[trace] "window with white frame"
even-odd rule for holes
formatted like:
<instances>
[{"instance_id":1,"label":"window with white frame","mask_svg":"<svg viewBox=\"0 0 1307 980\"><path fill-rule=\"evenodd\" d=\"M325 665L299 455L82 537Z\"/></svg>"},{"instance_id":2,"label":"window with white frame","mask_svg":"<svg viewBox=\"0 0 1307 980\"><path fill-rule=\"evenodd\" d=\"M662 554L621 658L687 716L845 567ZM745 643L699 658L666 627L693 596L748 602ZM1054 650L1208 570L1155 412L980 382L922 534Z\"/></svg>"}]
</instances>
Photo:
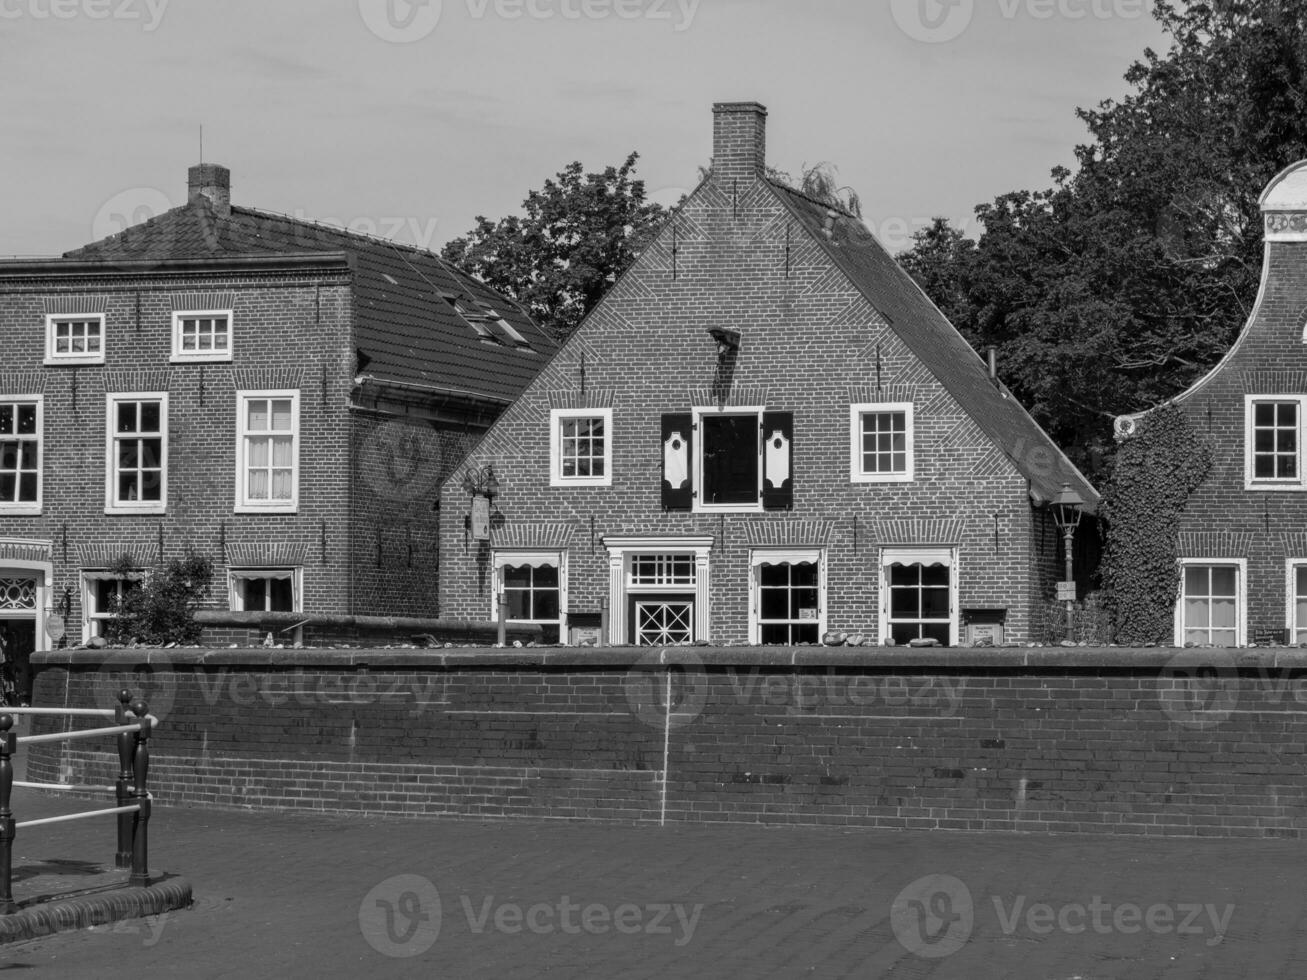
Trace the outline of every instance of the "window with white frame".
<instances>
[{"instance_id":1,"label":"window with white frame","mask_svg":"<svg viewBox=\"0 0 1307 980\"><path fill-rule=\"evenodd\" d=\"M229 570L229 606L232 611L257 612L296 612L301 610L301 580L302 570L298 568L234 568Z\"/></svg>"},{"instance_id":2,"label":"window with white frame","mask_svg":"<svg viewBox=\"0 0 1307 980\"><path fill-rule=\"evenodd\" d=\"M1288 642L1295 646L1307 643L1307 559L1289 559L1286 564L1287 602L1287 616Z\"/></svg>"},{"instance_id":3,"label":"window with white frame","mask_svg":"<svg viewBox=\"0 0 1307 980\"><path fill-rule=\"evenodd\" d=\"M804 550L757 550L751 555L752 619L752 643L764 645L795 645L804 643L817 644L824 630L824 580L822 554L819 549Z\"/></svg>"},{"instance_id":4,"label":"window with white frame","mask_svg":"<svg viewBox=\"0 0 1307 980\"><path fill-rule=\"evenodd\" d=\"M173 313L173 344L172 357L174 361L228 361L232 359L232 310L216 311L178 311Z\"/></svg>"},{"instance_id":5,"label":"window with white frame","mask_svg":"<svg viewBox=\"0 0 1307 980\"><path fill-rule=\"evenodd\" d=\"M1300 490L1307 487L1303 471L1302 427L1307 396L1273 396L1245 395L1245 488L1252 490Z\"/></svg>"},{"instance_id":6,"label":"window with white frame","mask_svg":"<svg viewBox=\"0 0 1307 980\"><path fill-rule=\"evenodd\" d=\"M106 475L106 513L162 513L166 510L168 394L164 393L124 393L106 395L107 441Z\"/></svg>"},{"instance_id":7,"label":"window with white frame","mask_svg":"<svg viewBox=\"0 0 1307 980\"><path fill-rule=\"evenodd\" d=\"M71 316L59 315L46 315L47 342L45 364L103 364L105 355L105 314L80 314Z\"/></svg>"},{"instance_id":8,"label":"window with white frame","mask_svg":"<svg viewBox=\"0 0 1307 980\"><path fill-rule=\"evenodd\" d=\"M1180 589L1176 612L1176 645L1235 647L1244 645L1244 607L1245 603L1244 560L1212 561L1201 559L1182 559Z\"/></svg>"},{"instance_id":9,"label":"window with white frame","mask_svg":"<svg viewBox=\"0 0 1307 980\"><path fill-rule=\"evenodd\" d=\"M959 632L957 554L953 548L887 548L882 551L880 633L882 640L893 639L896 644L904 645L916 640L934 640L944 646L956 645Z\"/></svg>"},{"instance_id":10,"label":"window with white frame","mask_svg":"<svg viewBox=\"0 0 1307 980\"><path fill-rule=\"evenodd\" d=\"M860 403L851 405L850 421L851 482L907 482L913 479L914 466L913 405L909 402L892 403Z\"/></svg>"},{"instance_id":11,"label":"window with white frame","mask_svg":"<svg viewBox=\"0 0 1307 980\"><path fill-rule=\"evenodd\" d=\"M647 536L605 535L603 542L609 553L609 642L615 644L654 645L676 645L711 639L710 608L711 587L710 556L714 538L698 536Z\"/></svg>"},{"instance_id":12,"label":"window with white frame","mask_svg":"<svg viewBox=\"0 0 1307 980\"><path fill-rule=\"evenodd\" d=\"M237 509L243 512L293 512L298 504L299 446L299 392L290 390L238 392Z\"/></svg>"},{"instance_id":13,"label":"window with white frame","mask_svg":"<svg viewBox=\"0 0 1307 980\"><path fill-rule=\"evenodd\" d=\"M542 626L543 642L554 644L566 641L565 612L566 607L565 562L559 552L496 552L494 557L497 593L505 598L507 622L515 624L536 624ZM492 610L492 618L498 618L498 608Z\"/></svg>"},{"instance_id":14,"label":"window with white frame","mask_svg":"<svg viewBox=\"0 0 1307 980\"><path fill-rule=\"evenodd\" d=\"M0 397L0 514L38 514L42 505L42 471L43 399L38 396L14 398Z\"/></svg>"},{"instance_id":15,"label":"window with white frame","mask_svg":"<svg viewBox=\"0 0 1307 980\"><path fill-rule=\"evenodd\" d=\"M118 618L123 599L129 592L138 587L143 578L143 573L135 573L124 576L118 573L109 571L83 571L82 580L83 639L107 636L106 630L110 621Z\"/></svg>"},{"instance_id":16,"label":"window with white frame","mask_svg":"<svg viewBox=\"0 0 1307 980\"><path fill-rule=\"evenodd\" d=\"M612 408L590 408L585 409L552 409L550 422L551 486L612 486Z\"/></svg>"}]
</instances>

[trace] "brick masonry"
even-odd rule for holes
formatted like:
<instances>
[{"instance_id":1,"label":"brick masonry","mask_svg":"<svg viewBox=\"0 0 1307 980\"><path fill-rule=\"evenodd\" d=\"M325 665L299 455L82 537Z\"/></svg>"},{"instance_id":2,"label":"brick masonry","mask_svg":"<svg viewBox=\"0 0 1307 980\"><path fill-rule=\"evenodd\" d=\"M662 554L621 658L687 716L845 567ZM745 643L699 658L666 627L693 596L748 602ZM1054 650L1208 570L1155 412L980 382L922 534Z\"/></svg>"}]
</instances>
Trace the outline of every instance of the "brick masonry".
<instances>
[{"instance_id":1,"label":"brick masonry","mask_svg":"<svg viewBox=\"0 0 1307 980\"><path fill-rule=\"evenodd\" d=\"M1297 398L1307 395L1307 333L1307 244L1302 235L1275 233L1280 224L1273 184L1264 203L1268 221L1262 286L1254 310L1233 348L1212 372L1176 399L1198 432L1213 448L1213 467L1191 498L1183 515L1178 542L1180 557L1229 564L1236 560L1246 563L1242 615L1246 643L1281 643L1291 622L1288 561L1307 561L1307 537L1300 530L1307 522L1307 484L1287 489L1247 489L1245 478L1245 395ZM1118 419L1118 434L1130 431L1131 419ZM1285 188L1302 175L1302 164L1285 180ZM1297 433L1301 444L1304 422L1300 408ZM1299 228L1303 214L1288 216Z\"/></svg>"},{"instance_id":2,"label":"brick masonry","mask_svg":"<svg viewBox=\"0 0 1307 980\"><path fill-rule=\"evenodd\" d=\"M493 606L495 548L556 547L529 529L563 525L573 530L565 546L568 605L573 612L594 613L610 596L608 535L708 536L712 542L709 641L722 645L749 642L750 550L765 542L825 548L827 590L824 628L879 639L880 554L887 545L932 545L958 548L959 609L1003 610L1007 640L1031 640L1032 609L1060 576L1060 537L1042 510L1032 507L1028 483L1003 448L989 438L800 225L787 221L784 206L761 175L764 140L761 107L748 104L717 107L714 173L689 199L562 350L477 445L468 463L493 466L501 485L495 534L490 542L470 541L464 530L468 499L452 479L441 493L441 614L465 619L490 616ZM755 406L793 414L793 509L751 514L713 514L663 510L661 415L716 405ZM859 483L850 477L850 405L865 402L911 402L915 414L915 474L911 483ZM612 408L612 487L550 486L550 409L578 406ZM723 368L708 327L736 328L742 335L738 356Z\"/></svg>"},{"instance_id":3,"label":"brick masonry","mask_svg":"<svg viewBox=\"0 0 1307 980\"><path fill-rule=\"evenodd\" d=\"M1307 727L1307 656L1297 651L1187 654L1160 650L1035 649L856 653L820 649L611 650L420 653L385 650L319 651L123 652L100 664L81 652L38 655L37 701L76 707L111 704L120 685L145 694L163 722L152 744L152 790L159 801L363 813L688 822L734 822L899 828L1209 836L1298 837L1307 829L1307 787L1302 778ZM108 745L77 741L27 748L29 779L103 783L116 769ZM64 722L38 718L33 731L61 730Z\"/></svg>"}]
</instances>

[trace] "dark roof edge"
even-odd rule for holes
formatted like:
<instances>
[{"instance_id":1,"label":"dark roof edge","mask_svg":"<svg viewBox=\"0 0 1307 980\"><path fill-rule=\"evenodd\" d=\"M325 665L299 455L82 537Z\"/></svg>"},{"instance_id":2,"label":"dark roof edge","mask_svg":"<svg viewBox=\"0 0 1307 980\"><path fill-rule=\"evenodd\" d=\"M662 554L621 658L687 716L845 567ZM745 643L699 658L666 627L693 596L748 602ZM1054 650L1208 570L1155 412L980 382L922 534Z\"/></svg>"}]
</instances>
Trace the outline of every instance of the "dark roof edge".
<instances>
[{"instance_id":1,"label":"dark roof edge","mask_svg":"<svg viewBox=\"0 0 1307 980\"><path fill-rule=\"evenodd\" d=\"M356 376L354 380L356 385L365 386L370 384L383 387L445 395L468 401L504 406L512 404L516 399L506 398L468 390L452 388L447 386L429 385L413 382L401 381L371 374Z\"/></svg>"},{"instance_id":2,"label":"dark roof edge","mask_svg":"<svg viewBox=\"0 0 1307 980\"><path fill-rule=\"evenodd\" d=\"M288 270L293 271L316 268L325 269L352 269L352 258L347 252L305 252L300 253L254 254L235 254L231 256L175 259L127 258L8 260L0 261L0 278L18 279L22 278L64 276L68 277L101 276L136 276L153 273L211 272Z\"/></svg>"},{"instance_id":3,"label":"dark roof edge","mask_svg":"<svg viewBox=\"0 0 1307 980\"><path fill-rule=\"evenodd\" d=\"M1033 428L1039 432L1072 473L1080 479L1086 489L1094 495L1094 499L1086 503L1086 509L1092 512L1096 509L1096 503L1101 496L1097 490L1052 438L1032 417L1020 400L1009 394L1008 399L1025 417ZM817 235L809 235L818 244L835 267L839 269L863 297L885 320L889 328L901 337L891 318L881 311L854 277L845 272L833 247ZM953 331L957 329L925 292L912 276L902 273L920 296ZM984 422L976 419L981 428L1013 464L1019 473L1025 475L1025 471L1006 446L990 432ZM767 184L785 191L819 206L825 204L775 181L765 180ZM775 194L784 207L802 226L802 217L786 198L786 194ZM946 379L939 377L927 361L922 358L921 363L930 371L940 385L952 393L951 387ZM983 365L984 360L969 342L966 346ZM865 229L877 248L884 248L863 225ZM1032 492L1031 497L1036 504L1047 503ZM905 344L911 347L907 339L903 338ZM897 266L897 259L889 257ZM850 215L853 220L862 221Z\"/></svg>"}]
</instances>

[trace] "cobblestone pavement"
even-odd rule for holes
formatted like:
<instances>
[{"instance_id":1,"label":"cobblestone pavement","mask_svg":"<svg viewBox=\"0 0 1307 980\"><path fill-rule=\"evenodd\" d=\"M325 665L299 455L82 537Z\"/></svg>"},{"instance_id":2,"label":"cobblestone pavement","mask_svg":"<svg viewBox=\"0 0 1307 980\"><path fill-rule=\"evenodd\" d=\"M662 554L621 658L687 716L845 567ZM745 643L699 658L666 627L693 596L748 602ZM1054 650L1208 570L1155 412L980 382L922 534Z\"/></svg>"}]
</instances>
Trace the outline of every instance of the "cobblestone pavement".
<instances>
[{"instance_id":1,"label":"cobblestone pavement","mask_svg":"<svg viewBox=\"0 0 1307 980\"><path fill-rule=\"evenodd\" d=\"M535 822L411 821L218 811L159 807L151 824L151 871L183 874L194 883L196 907L152 920L101 926L2 948L2 966L62 977L332 977L413 976L455 978L834 977L953 978L1299 978L1307 976L1307 930L1303 930L1307 844L1294 841L1203 840L904 833L730 826L618 826ZM21 831L15 846L15 870L39 862L112 860L110 819ZM19 820L102 805L18 790L14 808Z\"/></svg>"}]
</instances>

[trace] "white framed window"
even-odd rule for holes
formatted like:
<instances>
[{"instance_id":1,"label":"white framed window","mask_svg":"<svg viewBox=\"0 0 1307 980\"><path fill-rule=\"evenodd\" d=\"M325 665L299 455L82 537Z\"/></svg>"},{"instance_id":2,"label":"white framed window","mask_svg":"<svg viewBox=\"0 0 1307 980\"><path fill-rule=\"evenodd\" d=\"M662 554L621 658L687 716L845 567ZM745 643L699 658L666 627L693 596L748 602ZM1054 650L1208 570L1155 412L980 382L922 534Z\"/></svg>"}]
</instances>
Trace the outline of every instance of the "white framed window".
<instances>
[{"instance_id":1,"label":"white framed window","mask_svg":"<svg viewBox=\"0 0 1307 980\"><path fill-rule=\"evenodd\" d=\"M0 513L9 516L32 516L41 514L43 501L43 396L0 396Z\"/></svg>"},{"instance_id":2,"label":"white framed window","mask_svg":"<svg viewBox=\"0 0 1307 980\"><path fill-rule=\"evenodd\" d=\"M612 408L591 408L587 409L551 409L550 433L551 486L612 486Z\"/></svg>"},{"instance_id":3,"label":"white framed window","mask_svg":"<svg viewBox=\"0 0 1307 980\"><path fill-rule=\"evenodd\" d=\"M233 320L231 309L214 311L174 311L173 316L172 341L172 362L205 362L228 361L232 360Z\"/></svg>"},{"instance_id":4,"label":"white framed window","mask_svg":"<svg viewBox=\"0 0 1307 980\"><path fill-rule=\"evenodd\" d=\"M237 444L236 511L244 513L269 512L294 512L298 505L299 451L299 390L270 390L266 391L241 391L237 393Z\"/></svg>"},{"instance_id":5,"label":"white framed window","mask_svg":"<svg viewBox=\"0 0 1307 980\"><path fill-rule=\"evenodd\" d=\"M1182 558L1180 562L1180 583L1175 614L1175 641L1178 647L1188 644L1199 646L1242 647L1246 644L1245 612L1246 606L1246 559L1220 559Z\"/></svg>"},{"instance_id":6,"label":"white framed window","mask_svg":"<svg viewBox=\"0 0 1307 980\"><path fill-rule=\"evenodd\" d=\"M959 639L958 592L959 582L957 550L952 548L885 548L881 552L880 583L880 635L882 644L892 638L897 645L906 645L915 640L935 639L942 646L957 646Z\"/></svg>"},{"instance_id":7,"label":"white framed window","mask_svg":"<svg viewBox=\"0 0 1307 980\"><path fill-rule=\"evenodd\" d=\"M1286 616L1287 642L1293 645L1307 644L1307 557L1286 560Z\"/></svg>"},{"instance_id":8,"label":"white framed window","mask_svg":"<svg viewBox=\"0 0 1307 980\"><path fill-rule=\"evenodd\" d=\"M850 406L850 451L851 481L855 483L888 482L911 482L914 472L914 417L913 404L909 402L857 403Z\"/></svg>"},{"instance_id":9,"label":"white framed window","mask_svg":"<svg viewBox=\"0 0 1307 980\"><path fill-rule=\"evenodd\" d=\"M297 567L285 568L230 568L228 574L229 607L232 611L255 612L299 612L302 608L302 569Z\"/></svg>"},{"instance_id":10,"label":"white framed window","mask_svg":"<svg viewBox=\"0 0 1307 980\"><path fill-rule=\"evenodd\" d=\"M105 359L105 314L78 314L74 315L46 315L46 365L78 365L103 364Z\"/></svg>"},{"instance_id":11,"label":"white framed window","mask_svg":"<svg viewBox=\"0 0 1307 980\"><path fill-rule=\"evenodd\" d=\"M1307 396L1286 395L1278 396L1245 394L1245 490L1307 490L1307 480L1304 476L1303 440L1304 410L1307 406Z\"/></svg>"},{"instance_id":12,"label":"white framed window","mask_svg":"<svg viewBox=\"0 0 1307 980\"><path fill-rule=\"evenodd\" d=\"M696 408L692 413L697 437L697 464L694 468L694 510L718 512L750 512L762 510L763 463L762 452L762 407L730 407L723 409Z\"/></svg>"},{"instance_id":13,"label":"white framed window","mask_svg":"<svg viewBox=\"0 0 1307 980\"><path fill-rule=\"evenodd\" d=\"M495 551L494 555L495 591L492 600L491 619L497 620L499 613L496 603L501 594L506 601L506 621L513 624L536 624L542 626L543 642L551 644L566 643L567 635L566 613L567 599L565 554L555 551L530 551L508 552Z\"/></svg>"},{"instance_id":14,"label":"white framed window","mask_svg":"<svg viewBox=\"0 0 1307 980\"><path fill-rule=\"evenodd\" d=\"M132 573L126 576L106 570L85 570L82 574L83 639L106 636L106 623L117 618L123 597L138 586L144 578L144 572Z\"/></svg>"},{"instance_id":15,"label":"white framed window","mask_svg":"<svg viewBox=\"0 0 1307 980\"><path fill-rule=\"evenodd\" d=\"M168 393L149 393L113 393L106 396L106 469L105 512L111 514L165 513L167 504L168 418Z\"/></svg>"},{"instance_id":16,"label":"white framed window","mask_svg":"<svg viewBox=\"0 0 1307 980\"><path fill-rule=\"evenodd\" d=\"M818 644L825 629L825 564L822 549L756 549L750 555L750 584L751 590L750 643L762 645L797 645L803 643Z\"/></svg>"}]
</instances>

